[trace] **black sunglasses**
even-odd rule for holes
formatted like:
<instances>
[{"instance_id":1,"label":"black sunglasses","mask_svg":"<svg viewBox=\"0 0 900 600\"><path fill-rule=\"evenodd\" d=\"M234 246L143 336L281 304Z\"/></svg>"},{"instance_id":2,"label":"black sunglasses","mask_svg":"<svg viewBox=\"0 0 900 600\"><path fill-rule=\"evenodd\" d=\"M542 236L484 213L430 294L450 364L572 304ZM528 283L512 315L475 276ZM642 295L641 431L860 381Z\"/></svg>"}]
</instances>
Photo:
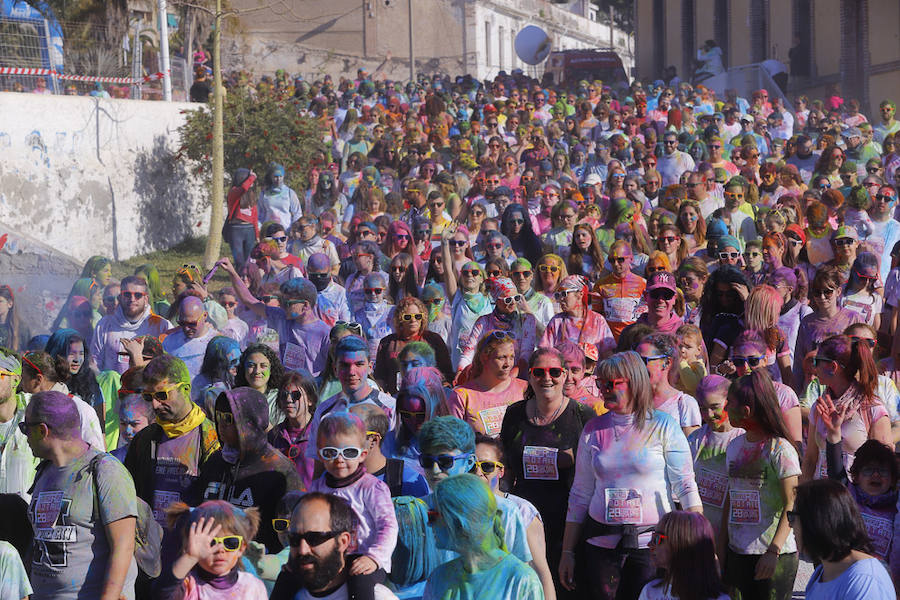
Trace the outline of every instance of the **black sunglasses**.
<instances>
[{"instance_id":1,"label":"black sunglasses","mask_svg":"<svg viewBox=\"0 0 900 600\"><path fill-rule=\"evenodd\" d=\"M343 532L339 531L331 531L323 532L309 531L311 532L299 533L289 533L287 536L290 547L298 547L303 540L311 547L316 547L337 536Z\"/></svg>"}]
</instances>

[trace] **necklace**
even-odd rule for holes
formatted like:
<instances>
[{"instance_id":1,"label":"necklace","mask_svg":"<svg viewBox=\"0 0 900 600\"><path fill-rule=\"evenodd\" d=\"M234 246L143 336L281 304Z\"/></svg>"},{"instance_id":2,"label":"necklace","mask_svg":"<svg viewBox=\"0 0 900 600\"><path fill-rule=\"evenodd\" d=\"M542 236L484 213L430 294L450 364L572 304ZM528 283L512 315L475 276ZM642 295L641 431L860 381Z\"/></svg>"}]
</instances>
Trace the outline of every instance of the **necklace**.
<instances>
[{"instance_id":1,"label":"necklace","mask_svg":"<svg viewBox=\"0 0 900 600\"><path fill-rule=\"evenodd\" d=\"M563 398L559 405L550 417L544 417L539 413L536 399L533 409L533 416L529 417L529 421L536 426L543 426L553 422L567 403L566 398Z\"/></svg>"}]
</instances>

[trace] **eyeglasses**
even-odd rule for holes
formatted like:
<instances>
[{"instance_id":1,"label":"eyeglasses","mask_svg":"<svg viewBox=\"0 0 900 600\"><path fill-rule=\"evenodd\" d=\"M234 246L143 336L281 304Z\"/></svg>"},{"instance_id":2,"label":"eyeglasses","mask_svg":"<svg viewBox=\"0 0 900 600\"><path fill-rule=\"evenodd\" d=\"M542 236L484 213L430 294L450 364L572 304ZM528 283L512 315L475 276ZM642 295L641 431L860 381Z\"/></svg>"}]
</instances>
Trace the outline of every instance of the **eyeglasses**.
<instances>
[{"instance_id":1,"label":"eyeglasses","mask_svg":"<svg viewBox=\"0 0 900 600\"><path fill-rule=\"evenodd\" d=\"M554 298L559 302L563 302L567 299L567 295L571 293L577 293L579 290L562 290L554 292Z\"/></svg>"},{"instance_id":2,"label":"eyeglasses","mask_svg":"<svg viewBox=\"0 0 900 600\"><path fill-rule=\"evenodd\" d=\"M803 241L795 238L789 237L788 239L792 246L796 247L801 246L803 245Z\"/></svg>"},{"instance_id":3,"label":"eyeglasses","mask_svg":"<svg viewBox=\"0 0 900 600\"><path fill-rule=\"evenodd\" d=\"M318 453L321 458L326 461L331 461L336 460L339 456L347 460L354 460L360 457L362 453L362 448L349 446L340 448L334 447L324 447L319 449Z\"/></svg>"},{"instance_id":4,"label":"eyeglasses","mask_svg":"<svg viewBox=\"0 0 900 600\"><path fill-rule=\"evenodd\" d=\"M743 193L725 192L724 192L724 196L735 199L741 199L745 198Z\"/></svg>"},{"instance_id":5,"label":"eyeglasses","mask_svg":"<svg viewBox=\"0 0 900 600\"><path fill-rule=\"evenodd\" d=\"M18 423L18 428L22 434L27 435L28 432L28 428L43 424L45 423L40 422L28 422L24 420Z\"/></svg>"},{"instance_id":6,"label":"eyeglasses","mask_svg":"<svg viewBox=\"0 0 900 600\"><path fill-rule=\"evenodd\" d=\"M651 536L650 545L653 546L659 546L663 541L667 540L667 536L660 532L654 531Z\"/></svg>"},{"instance_id":7,"label":"eyeglasses","mask_svg":"<svg viewBox=\"0 0 900 600\"><path fill-rule=\"evenodd\" d=\"M851 246L856 241L850 238L840 238L836 240L835 239L834 244L837 246Z\"/></svg>"},{"instance_id":8,"label":"eyeglasses","mask_svg":"<svg viewBox=\"0 0 900 600\"><path fill-rule=\"evenodd\" d=\"M407 234L396 234L395 237L399 240L410 240L410 236Z\"/></svg>"},{"instance_id":9,"label":"eyeglasses","mask_svg":"<svg viewBox=\"0 0 900 600\"><path fill-rule=\"evenodd\" d=\"M744 256L748 258L753 258L760 257L762 253L758 252L746 252L745 251Z\"/></svg>"},{"instance_id":10,"label":"eyeglasses","mask_svg":"<svg viewBox=\"0 0 900 600\"><path fill-rule=\"evenodd\" d=\"M752 368L756 368L765 357L760 355L761 356L751 356L747 357L741 356L732 356L731 362L738 368L742 368L746 365L748 365Z\"/></svg>"},{"instance_id":11,"label":"eyeglasses","mask_svg":"<svg viewBox=\"0 0 900 600\"><path fill-rule=\"evenodd\" d=\"M287 241L287 236L285 235L286 236L273 237L271 238L275 241L279 243L283 243Z\"/></svg>"},{"instance_id":12,"label":"eyeglasses","mask_svg":"<svg viewBox=\"0 0 900 600\"><path fill-rule=\"evenodd\" d=\"M740 253L736 251L732 252L718 252L718 256L720 260L737 259L740 255Z\"/></svg>"},{"instance_id":13,"label":"eyeglasses","mask_svg":"<svg viewBox=\"0 0 900 600\"><path fill-rule=\"evenodd\" d=\"M678 237L674 236L666 236L664 237L660 237L658 241L662 241L666 243L672 243L679 239Z\"/></svg>"},{"instance_id":14,"label":"eyeglasses","mask_svg":"<svg viewBox=\"0 0 900 600\"><path fill-rule=\"evenodd\" d=\"M523 278L527 278L532 276L533 275L533 271L529 270L524 270L526 271L512 271L510 275L512 276L510 277L515 277L517 276Z\"/></svg>"},{"instance_id":15,"label":"eyeglasses","mask_svg":"<svg viewBox=\"0 0 900 600\"><path fill-rule=\"evenodd\" d=\"M339 320L335 322L335 327L345 328L359 336L363 336L363 329L361 324L356 322L351 322Z\"/></svg>"},{"instance_id":16,"label":"eyeglasses","mask_svg":"<svg viewBox=\"0 0 900 600\"><path fill-rule=\"evenodd\" d=\"M465 269L461 270L461 275L464 276L476 277L481 275L481 271L473 269Z\"/></svg>"},{"instance_id":17,"label":"eyeglasses","mask_svg":"<svg viewBox=\"0 0 900 600\"><path fill-rule=\"evenodd\" d=\"M457 247L462 247L466 245L468 241L464 240L458 240L454 239L449 241L450 245Z\"/></svg>"},{"instance_id":18,"label":"eyeglasses","mask_svg":"<svg viewBox=\"0 0 900 600\"><path fill-rule=\"evenodd\" d=\"M511 219L510 222L514 225L524 225L525 221L522 219Z\"/></svg>"},{"instance_id":19,"label":"eyeglasses","mask_svg":"<svg viewBox=\"0 0 900 600\"><path fill-rule=\"evenodd\" d=\"M605 380L601 381L599 384L601 391L608 393L612 392L615 388L627 383L628 383L628 380L623 378L615 378L617 379Z\"/></svg>"},{"instance_id":20,"label":"eyeglasses","mask_svg":"<svg viewBox=\"0 0 900 600\"><path fill-rule=\"evenodd\" d=\"M427 299L423 300L423 303L427 305L432 305L436 306L442 304L444 299L440 298L435 298L433 299Z\"/></svg>"},{"instance_id":21,"label":"eyeglasses","mask_svg":"<svg viewBox=\"0 0 900 600\"><path fill-rule=\"evenodd\" d=\"M391 272L400 273L401 273L405 272L407 268L403 266L393 266L390 268Z\"/></svg>"},{"instance_id":22,"label":"eyeglasses","mask_svg":"<svg viewBox=\"0 0 900 600\"><path fill-rule=\"evenodd\" d=\"M795 523L799 513L795 511L790 510L785 512L785 515L790 526L793 527Z\"/></svg>"},{"instance_id":23,"label":"eyeglasses","mask_svg":"<svg viewBox=\"0 0 900 600\"><path fill-rule=\"evenodd\" d=\"M561 377L566 371L566 369L561 367L551 367L547 368L539 367L534 367L530 369L531 375L536 379L543 379L548 373L550 377L555 379Z\"/></svg>"},{"instance_id":24,"label":"eyeglasses","mask_svg":"<svg viewBox=\"0 0 900 600\"><path fill-rule=\"evenodd\" d=\"M870 349L874 349L877 343L875 339L862 337L858 336L849 336L852 344L856 344L863 343L869 347Z\"/></svg>"},{"instance_id":25,"label":"eyeglasses","mask_svg":"<svg viewBox=\"0 0 900 600\"><path fill-rule=\"evenodd\" d=\"M624 264L626 261L628 257L617 257L611 256L610 255L609 260L611 264Z\"/></svg>"},{"instance_id":26,"label":"eyeglasses","mask_svg":"<svg viewBox=\"0 0 900 600\"><path fill-rule=\"evenodd\" d=\"M821 357L817 356L812 358L812 363L814 367L816 367L822 364L833 363L839 366L843 366L839 362L834 359L826 357Z\"/></svg>"},{"instance_id":27,"label":"eyeglasses","mask_svg":"<svg viewBox=\"0 0 900 600\"><path fill-rule=\"evenodd\" d=\"M227 536L213 537L210 541L210 547L214 547L220 544L224 547L226 551L233 552L239 550L243 543L243 537L239 535L229 535Z\"/></svg>"},{"instance_id":28,"label":"eyeglasses","mask_svg":"<svg viewBox=\"0 0 900 600\"><path fill-rule=\"evenodd\" d=\"M274 518L271 520L272 526L274 531L281 533L287 531L290 525L290 520L283 518Z\"/></svg>"},{"instance_id":29,"label":"eyeglasses","mask_svg":"<svg viewBox=\"0 0 900 600\"><path fill-rule=\"evenodd\" d=\"M332 531L322 532L311 531L303 533L288 533L288 542L291 547L299 547L304 540L309 547L316 547L339 535L344 532L338 531Z\"/></svg>"},{"instance_id":30,"label":"eyeglasses","mask_svg":"<svg viewBox=\"0 0 900 600\"><path fill-rule=\"evenodd\" d=\"M488 243L490 244L486 244L486 247L490 249L497 250L502 249L503 247L502 243Z\"/></svg>"},{"instance_id":31,"label":"eyeglasses","mask_svg":"<svg viewBox=\"0 0 900 600\"><path fill-rule=\"evenodd\" d=\"M820 189L831 189L832 187L833 186L829 183L822 183L817 187Z\"/></svg>"},{"instance_id":32,"label":"eyeglasses","mask_svg":"<svg viewBox=\"0 0 900 600\"><path fill-rule=\"evenodd\" d=\"M880 167L868 167L867 169L866 167L866 172L872 174L876 174L880 171Z\"/></svg>"},{"instance_id":33,"label":"eyeglasses","mask_svg":"<svg viewBox=\"0 0 900 600\"><path fill-rule=\"evenodd\" d=\"M883 478L887 478L891 475L891 471L888 467L878 466L867 466L860 469L859 474L863 476L870 477L876 475L876 474Z\"/></svg>"},{"instance_id":34,"label":"eyeglasses","mask_svg":"<svg viewBox=\"0 0 900 600\"><path fill-rule=\"evenodd\" d=\"M676 293L672 290L663 288L659 288L648 292L649 299L668 301L675 297Z\"/></svg>"},{"instance_id":35,"label":"eyeglasses","mask_svg":"<svg viewBox=\"0 0 900 600\"><path fill-rule=\"evenodd\" d=\"M420 313L406 313L398 316L399 320L406 322L410 322L413 320L420 321L423 319L423 315Z\"/></svg>"},{"instance_id":36,"label":"eyeglasses","mask_svg":"<svg viewBox=\"0 0 900 600\"><path fill-rule=\"evenodd\" d=\"M835 290L828 288L823 289L811 290L811 296L815 298L819 297L824 298L830 298L834 294Z\"/></svg>"},{"instance_id":37,"label":"eyeglasses","mask_svg":"<svg viewBox=\"0 0 900 600\"><path fill-rule=\"evenodd\" d=\"M227 308L232 308L237 306L237 302L223 302L222 305Z\"/></svg>"},{"instance_id":38,"label":"eyeglasses","mask_svg":"<svg viewBox=\"0 0 900 600\"><path fill-rule=\"evenodd\" d=\"M142 393L141 396L144 401L150 403L155 400L158 403L166 402L171 391L177 388L188 384L182 383L175 383L164 389L153 393L147 392Z\"/></svg>"},{"instance_id":39,"label":"eyeglasses","mask_svg":"<svg viewBox=\"0 0 900 600\"><path fill-rule=\"evenodd\" d=\"M650 362L658 360L665 360L669 358L667 355L662 355L642 356L641 354L640 358L644 362L645 366L648 366Z\"/></svg>"},{"instance_id":40,"label":"eyeglasses","mask_svg":"<svg viewBox=\"0 0 900 600\"><path fill-rule=\"evenodd\" d=\"M130 299L138 300L145 297L147 294L143 292L130 292L124 291L120 293L122 297L127 300L132 300Z\"/></svg>"},{"instance_id":41,"label":"eyeglasses","mask_svg":"<svg viewBox=\"0 0 900 600\"><path fill-rule=\"evenodd\" d=\"M279 300L278 296L272 295L268 295L260 297L260 299L263 303L267 303L270 302L274 300Z\"/></svg>"},{"instance_id":42,"label":"eyeglasses","mask_svg":"<svg viewBox=\"0 0 900 600\"><path fill-rule=\"evenodd\" d=\"M505 297L501 299L506 306L509 306L517 304L522 300L522 296L517 294L517 295L509 297L509 296Z\"/></svg>"},{"instance_id":43,"label":"eyeglasses","mask_svg":"<svg viewBox=\"0 0 900 600\"><path fill-rule=\"evenodd\" d=\"M893 202L895 199L895 197L891 195L886 194L882 194L878 193L880 194L876 194L875 198L880 201L887 203Z\"/></svg>"},{"instance_id":44,"label":"eyeglasses","mask_svg":"<svg viewBox=\"0 0 900 600\"><path fill-rule=\"evenodd\" d=\"M456 455L442 454L438 455L424 454L419 455L419 463L425 470L432 470L436 463L441 471L446 472L453 468L456 461L468 459L472 454L462 454Z\"/></svg>"},{"instance_id":45,"label":"eyeglasses","mask_svg":"<svg viewBox=\"0 0 900 600\"><path fill-rule=\"evenodd\" d=\"M475 464L476 468L481 471L484 475L490 475L497 470L505 468L503 464L497 461L477 461Z\"/></svg>"},{"instance_id":46,"label":"eyeglasses","mask_svg":"<svg viewBox=\"0 0 900 600\"><path fill-rule=\"evenodd\" d=\"M489 278L497 278L501 276L502 272L499 270L491 270L486 272Z\"/></svg>"},{"instance_id":47,"label":"eyeglasses","mask_svg":"<svg viewBox=\"0 0 900 600\"><path fill-rule=\"evenodd\" d=\"M364 288L364 293L368 295L375 295L379 294L383 292L383 288Z\"/></svg>"},{"instance_id":48,"label":"eyeglasses","mask_svg":"<svg viewBox=\"0 0 900 600\"><path fill-rule=\"evenodd\" d=\"M547 272L556 273L560 271L560 267L556 265L549 265L543 264L538 266L538 272Z\"/></svg>"}]
</instances>

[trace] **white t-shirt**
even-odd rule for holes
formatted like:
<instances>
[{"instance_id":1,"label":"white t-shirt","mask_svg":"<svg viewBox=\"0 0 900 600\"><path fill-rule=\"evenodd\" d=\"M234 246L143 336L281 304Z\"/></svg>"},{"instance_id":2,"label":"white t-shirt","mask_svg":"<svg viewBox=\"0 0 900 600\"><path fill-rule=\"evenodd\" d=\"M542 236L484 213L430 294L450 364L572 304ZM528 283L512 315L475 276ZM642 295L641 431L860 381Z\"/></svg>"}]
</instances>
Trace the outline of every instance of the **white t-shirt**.
<instances>
[{"instance_id":1,"label":"white t-shirt","mask_svg":"<svg viewBox=\"0 0 900 600\"><path fill-rule=\"evenodd\" d=\"M699 426L701 423L701 418L698 404L695 398L682 392L678 393L655 408L670 415L679 423L682 428Z\"/></svg>"},{"instance_id":2,"label":"white t-shirt","mask_svg":"<svg viewBox=\"0 0 900 600\"><path fill-rule=\"evenodd\" d=\"M325 596L313 596L307 589L302 589L294 596L294 600L349 600L350 596L346 584L344 584L331 593ZM392 593L388 588L380 584L376 584L374 590L374 596L376 600L397 600L397 596Z\"/></svg>"},{"instance_id":3,"label":"white t-shirt","mask_svg":"<svg viewBox=\"0 0 900 600\"><path fill-rule=\"evenodd\" d=\"M0 598L14 600L19 600L32 594L33 590L24 566L16 549L9 542L0 540Z\"/></svg>"}]
</instances>

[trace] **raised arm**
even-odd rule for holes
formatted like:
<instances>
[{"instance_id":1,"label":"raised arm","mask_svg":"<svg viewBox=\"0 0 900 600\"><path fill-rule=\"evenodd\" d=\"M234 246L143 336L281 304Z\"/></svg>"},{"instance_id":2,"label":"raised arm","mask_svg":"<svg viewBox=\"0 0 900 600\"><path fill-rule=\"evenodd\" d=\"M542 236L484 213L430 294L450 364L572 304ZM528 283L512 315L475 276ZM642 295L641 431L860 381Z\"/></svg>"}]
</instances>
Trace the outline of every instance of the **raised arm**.
<instances>
[{"instance_id":1,"label":"raised arm","mask_svg":"<svg viewBox=\"0 0 900 600\"><path fill-rule=\"evenodd\" d=\"M222 257L216 264L228 273L231 279L233 287L239 300L261 318L265 318L266 314L266 305L254 297L235 269L228 257Z\"/></svg>"},{"instance_id":2,"label":"raised arm","mask_svg":"<svg viewBox=\"0 0 900 600\"><path fill-rule=\"evenodd\" d=\"M447 301L450 303L455 296L458 288L457 276L454 267L450 250L450 240L456 232L458 227L458 223L454 222L445 227L441 235L441 249L444 265L444 279L447 289L448 296Z\"/></svg>"}]
</instances>

